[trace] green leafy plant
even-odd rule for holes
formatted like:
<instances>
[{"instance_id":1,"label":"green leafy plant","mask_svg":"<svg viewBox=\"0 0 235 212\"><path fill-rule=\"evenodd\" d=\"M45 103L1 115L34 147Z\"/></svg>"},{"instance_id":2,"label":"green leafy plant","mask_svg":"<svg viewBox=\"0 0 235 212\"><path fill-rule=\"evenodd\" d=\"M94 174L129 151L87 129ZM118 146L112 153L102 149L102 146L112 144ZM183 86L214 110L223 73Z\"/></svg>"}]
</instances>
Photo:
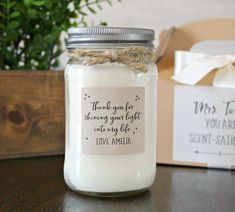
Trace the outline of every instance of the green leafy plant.
<instances>
[{"instance_id":1,"label":"green leafy plant","mask_svg":"<svg viewBox=\"0 0 235 212\"><path fill-rule=\"evenodd\" d=\"M61 42L61 33L67 31L69 27L76 26L87 26L86 18L89 12L92 13L96 13L96 9L102 9L101 4L103 2L107 2L111 4L111 0L92 0L94 1L86 0L1 0L0 5L0 70L23 70L21 69L29 70L47 70L55 68L59 66L58 56L62 53ZM104 25L106 24L101 22L100 24Z\"/></svg>"}]
</instances>

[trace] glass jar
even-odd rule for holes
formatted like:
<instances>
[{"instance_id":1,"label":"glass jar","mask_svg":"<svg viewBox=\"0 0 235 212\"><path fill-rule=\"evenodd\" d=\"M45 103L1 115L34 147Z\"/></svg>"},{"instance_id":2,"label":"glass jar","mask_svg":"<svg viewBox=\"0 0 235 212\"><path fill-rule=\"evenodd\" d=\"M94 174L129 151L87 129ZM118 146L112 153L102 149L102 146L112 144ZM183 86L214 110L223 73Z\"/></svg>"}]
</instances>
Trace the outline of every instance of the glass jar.
<instances>
[{"instance_id":1,"label":"glass jar","mask_svg":"<svg viewBox=\"0 0 235 212\"><path fill-rule=\"evenodd\" d=\"M153 183L156 175L156 86L157 70L152 58L154 47L152 43L154 39L154 31L149 29L101 27L92 27L90 28L70 28L68 32L68 47L70 58L65 70L66 129L66 144L64 168L64 176L66 183L72 190L88 195L109 197L133 195L147 190Z\"/></svg>"}]
</instances>

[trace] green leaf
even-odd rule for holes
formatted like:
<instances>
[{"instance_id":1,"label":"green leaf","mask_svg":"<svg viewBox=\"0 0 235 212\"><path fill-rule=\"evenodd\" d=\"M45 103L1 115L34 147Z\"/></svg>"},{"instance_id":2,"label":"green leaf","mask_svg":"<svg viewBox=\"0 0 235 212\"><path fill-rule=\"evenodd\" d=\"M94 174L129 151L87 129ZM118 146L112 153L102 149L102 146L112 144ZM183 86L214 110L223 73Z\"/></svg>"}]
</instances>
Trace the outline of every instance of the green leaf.
<instances>
[{"instance_id":1,"label":"green leaf","mask_svg":"<svg viewBox=\"0 0 235 212\"><path fill-rule=\"evenodd\" d=\"M12 1L8 4L7 5L8 10L9 9L16 5L16 1Z\"/></svg>"},{"instance_id":2,"label":"green leaf","mask_svg":"<svg viewBox=\"0 0 235 212\"><path fill-rule=\"evenodd\" d=\"M56 68L59 66L59 60L57 58L56 60L52 62L51 67Z\"/></svg>"},{"instance_id":3,"label":"green leaf","mask_svg":"<svg viewBox=\"0 0 235 212\"><path fill-rule=\"evenodd\" d=\"M111 0L107 0L108 3L111 7L112 5L112 4Z\"/></svg>"},{"instance_id":4,"label":"green leaf","mask_svg":"<svg viewBox=\"0 0 235 212\"><path fill-rule=\"evenodd\" d=\"M96 2L97 7L101 10L102 10L102 6L99 4L98 0Z\"/></svg>"},{"instance_id":5,"label":"green leaf","mask_svg":"<svg viewBox=\"0 0 235 212\"><path fill-rule=\"evenodd\" d=\"M13 30L11 29L15 29L19 26L19 22L15 21L12 21L12 23L11 21L7 27L8 29Z\"/></svg>"},{"instance_id":6,"label":"green leaf","mask_svg":"<svg viewBox=\"0 0 235 212\"><path fill-rule=\"evenodd\" d=\"M107 26L107 22L101 21L99 24L99 26Z\"/></svg>"},{"instance_id":7,"label":"green leaf","mask_svg":"<svg viewBox=\"0 0 235 212\"><path fill-rule=\"evenodd\" d=\"M0 28L5 29L6 27L2 24L0 22Z\"/></svg>"},{"instance_id":8,"label":"green leaf","mask_svg":"<svg viewBox=\"0 0 235 212\"><path fill-rule=\"evenodd\" d=\"M70 25L72 26L70 27L77 27L78 25L79 24L75 21L72 21Z\"/></svg>"},{"instance_id":9,"label":"green leaf","mask_svg":"<svg viewBox=\"0 0 235 212\"><path fill-rule=\"evenodd\" d=\"M84 11L79 10L79 13L84 16L87 16L87 13L83 12Z\"/></svg>"},{"instance_id":10,"label":"green leaf","mask_svg":"<svg viewBox=\"0 0 235 212\"><path fill-rule=\"evenodd\" d=\"M6 17L4 13L0 13L0 17L5 18Z\"/></svg>"},{"instance_id":11,"label":"green leaf","mask_svg":"<svg viewBox=\"0 0 235 212\"><path fill-rule=\"evenodd\" d=\"M7 7L6 3L0 2L0 6L4 8L8 8Z\"/></svg>"},{"instance_id":12,"label":"green leaf","mask_svg":"<svg viewBox=\"0 0 235 212\"><path fill-rule=\"evenodd\" d=\"M32 4L33 2L33 0L24 0L24 4L28 6Z\"/></svg>"},{"instance_id":13,"label":"green leaf","mask_svg":"<svg viewBox=\"0 0 235 212\"><path fill-rule=\"evenodd\" d=\"M91 13L96 14L96 11L91 7L89 6L87 7L88 9Z\"/></svg>"},{"instance_id":14,"label":"green leaf","mask_svg":"<svg viewBox=\"0 0 235 212\"><path fill-rule=\"evenodd\" d=\"M36 19L38 14L37 11L38 10L30 9L28 11L28 18L31 19Z\"/></svg>"},{"instance_id":15,"label":"green leaf","mask_svg":"<svg viewBox=\"0 0 235 212\"><path fill-rule=\"evenodd\" d=\"M15 58L12 53L13 52L6 51L4 57L5 55L5 58L13 64L15 65L13 66L17 65L17 62Z\"/></svg>"},{"instance_id":16,"label":"green leaf","mask_svg":"<svg viewBox=\"0 0 235 212\"><path fill-rule=\"evenodd\" d=\"M73 11L74 12L70 12L69 15L69 17L74 18L78 18L78 14L77 13Z\"/></svg>"},{"instance_id":17,"label":"green leaf","mask_svg":"<svg viewBox=\"0 0 235 212\"><path fill-rule=\"evenodd\" d=\"M44 3L43 1L35 1L34 0L33 5L37 6L41 6L45 4Z\"/></svg>"},{"instance_id":18,"label":"green leaf","mask_svg":"<svg viewBox=\"0 0 235 212\"><path fill-rule=\"evenodd\" d=\"M56 58L60 56L63 52L60 48L59 50L58 50L53 54L53 58Z\"/></svg>"},{"instance_id":19,"label":"green leaf","mask_svg":"<svg viewBox=\"0 0 235 212\"><path fill-rule=\"evenodd\" d=\"M10 14L10 19L20 16L20 13L17 11L15 11Z\"/></svg>"}]
</instances>

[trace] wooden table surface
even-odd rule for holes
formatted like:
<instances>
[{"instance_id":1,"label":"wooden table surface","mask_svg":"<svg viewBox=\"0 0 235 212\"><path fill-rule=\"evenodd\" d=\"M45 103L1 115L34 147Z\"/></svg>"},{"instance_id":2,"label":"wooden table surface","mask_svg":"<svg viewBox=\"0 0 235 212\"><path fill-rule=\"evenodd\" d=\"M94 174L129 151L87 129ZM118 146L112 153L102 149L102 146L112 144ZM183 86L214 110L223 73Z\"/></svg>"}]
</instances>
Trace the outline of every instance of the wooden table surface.
<instances>
[{"instance_id":1,"label":"wooden table surface","mask_svg":"<svg viewBox=\"0 0 235 212\"><path fill-rule=\"evenodd\" d=\"M0 160L0 211L18 211L22 212L35 211L60 211L97 212L177 212L198 212L202 211L209 212L231 212L235 211L235 172L226 170L211 170L196 168L192 168L168 166L158 166L157 171L157 177L155 183L149 191L141 195L129 198L109 199L82 196L70 190L65 184L63 178L63 156L27 159L5 160Z\"/></svg>"}]
</instances>

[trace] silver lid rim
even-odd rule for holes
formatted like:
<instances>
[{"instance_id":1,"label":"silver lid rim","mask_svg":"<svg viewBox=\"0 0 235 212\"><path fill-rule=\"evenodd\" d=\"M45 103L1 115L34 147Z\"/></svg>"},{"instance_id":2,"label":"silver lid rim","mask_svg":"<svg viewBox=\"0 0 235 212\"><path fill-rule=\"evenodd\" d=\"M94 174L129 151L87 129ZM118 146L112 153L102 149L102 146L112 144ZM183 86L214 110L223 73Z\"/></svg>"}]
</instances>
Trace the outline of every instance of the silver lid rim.
<instances>
[{"instance_id":1,"label":"silver lid rim","mask_svg":"<svg viewBox=\"0 0 235 212\"><path fill-rule=\"evenodd\" d=\"M88 44L91 43L101 44L110 43L138 43L142 44L146 43L151 44L154 40L154 34L155 36L154 30L150 29L137 28L115 27L80 27L76 28L70 28L68 31L68 47L86 43Z\"/></svg>"}]
</instances>

